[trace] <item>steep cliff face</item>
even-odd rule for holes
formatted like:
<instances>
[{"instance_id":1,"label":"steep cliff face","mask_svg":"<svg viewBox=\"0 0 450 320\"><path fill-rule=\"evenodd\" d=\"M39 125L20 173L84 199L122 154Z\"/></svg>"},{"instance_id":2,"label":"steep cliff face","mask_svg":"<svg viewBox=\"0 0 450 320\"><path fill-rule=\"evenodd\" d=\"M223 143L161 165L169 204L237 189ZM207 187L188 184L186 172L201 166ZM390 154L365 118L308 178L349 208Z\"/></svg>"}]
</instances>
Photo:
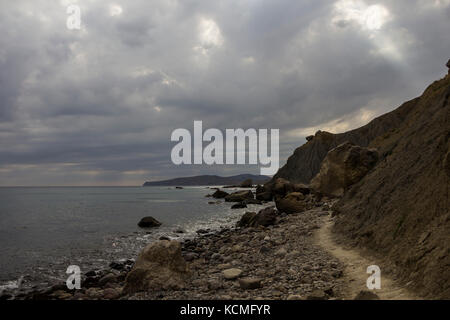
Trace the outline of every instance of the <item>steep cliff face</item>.
<instances>
[{"instance_id":1,"label":"steep cliff face","mask_svg":"<svg viewBox=\"0 0 450 320\"><path fill-rule=\"evenodd\" d=\"M377 137L391 131L396 129L404 120L417 103L417 98L406 103L397 109L375 119L368 124L360 128L345 133L335 134L322 131L317 132L313 138L305 144L297 149L287 162L277 173L272 180L273 181L278 178L283 178L295 183L303 183L308 184L313 177L319 172L321 163L329 151L339 145L347 141L360 146L366 147Z\"/></svg>"},{"instance_id":2,"label":"steep cliff face","mask_svg":"<svg viewBox=\"0 0 450 320\"><path fill-rule=\"evenodd\" d=\"M402 111L386 127L390 127L384 134L369 138L369 147L377 148L381 158L377 165L362 180L351 187L335 207L337 214L334 231L342 236L351 244L368 249L374 254L383 258L387 265L398 272L398 278L426 297L450 299L450 204L449 200L450 174L450 74L443 79L435 82L418 98L401 107ZM376 122L382 122L383 115ZM398 110L385 119L392 117Z\"/></svg>"}]
</instances>

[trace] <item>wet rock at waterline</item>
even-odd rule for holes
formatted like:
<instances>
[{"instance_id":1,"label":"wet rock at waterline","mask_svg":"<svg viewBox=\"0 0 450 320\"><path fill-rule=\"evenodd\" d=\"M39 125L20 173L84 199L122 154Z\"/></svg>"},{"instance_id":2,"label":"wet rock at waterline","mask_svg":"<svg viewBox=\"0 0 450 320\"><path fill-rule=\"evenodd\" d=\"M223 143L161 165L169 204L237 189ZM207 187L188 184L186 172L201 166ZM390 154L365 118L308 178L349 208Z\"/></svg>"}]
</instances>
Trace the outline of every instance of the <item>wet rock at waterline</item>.
<instances>
[{"instance_id":1,"label":"wet rock at waterline","mask_svg":"<svg viewBox=\"0 0 450 320\"><path fill-rule=\"evenodd\" d=\"M154 218L149 216L143 218L139 221L138 226L142 228L150 228L157 227L161 226L161 223Z\"/></svg>"}]
</instances>

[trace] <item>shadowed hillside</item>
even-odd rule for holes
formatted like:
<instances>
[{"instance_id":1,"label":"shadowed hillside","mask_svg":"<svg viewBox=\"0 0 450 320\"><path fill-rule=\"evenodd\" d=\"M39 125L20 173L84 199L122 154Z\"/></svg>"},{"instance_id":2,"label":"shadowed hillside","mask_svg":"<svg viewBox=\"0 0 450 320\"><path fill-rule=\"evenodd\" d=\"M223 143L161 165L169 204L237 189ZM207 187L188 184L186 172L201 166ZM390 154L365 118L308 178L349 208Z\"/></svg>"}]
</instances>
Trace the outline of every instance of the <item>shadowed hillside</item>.
<instances>
[{"instance_id":1,"label":"shadowed hillside","mask_svg":"<svg viewBox=\"0 0 450 320\"><path fill-rule=\"evenodd\" d=\"M371 141L370 147L377 148L382 156L376 167L358 183L352 186L334 208L338 214L334 231L344 236L351 244L370 249L374 253L382 258L398 272L398 277L425 297L450 299L450 208L449 203L450 169L450 74L445 78L432 84L421 97L406 104L402 107L408 110L403 121L390 131Z\"/></svg>"},{"instance_id":2,"label":"shadowed hillside","mask_svg":"<svg viewBox=\"0 0 450 320\"><path fill-rule=\"evenodd\" d=\"M319 172L321 162L329 151L344 142L348 141L361 146L368 146L371 141L377 137L397 128L404 120L416 103L417 99L415 99L406 103L397 109L389 113L383 115L375 119L368 124L360 128L345 133L335 134L322 131L318 131L313 139L295 150L294 154L289 158L285 166L281 168L274 177L273 181L278 178L283 178L295 183L304 183L308 184L313 177Z\"/></svg>"}]
</instances>

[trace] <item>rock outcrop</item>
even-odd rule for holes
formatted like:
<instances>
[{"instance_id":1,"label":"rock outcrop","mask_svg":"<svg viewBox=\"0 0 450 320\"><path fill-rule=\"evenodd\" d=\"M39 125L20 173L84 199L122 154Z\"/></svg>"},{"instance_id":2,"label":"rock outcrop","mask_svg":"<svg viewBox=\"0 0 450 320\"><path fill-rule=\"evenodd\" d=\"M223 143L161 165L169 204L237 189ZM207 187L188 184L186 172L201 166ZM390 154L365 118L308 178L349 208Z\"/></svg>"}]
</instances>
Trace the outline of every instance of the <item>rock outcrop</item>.
<instances>
[{"instance_id":1,"label":"rock outcrop","mask_svg":"<svg viewBox=\"0 0 450 320\"><path fill-rule=\"evenodd\" d=\"M380 136L391 132L395 132L398 126L403 122L414 107L415 99L404 104L399 108L389 113L383 115L373 120L368 124L360 128L343 133L335 134L323 131L319 131L312 137L308 137L308 142L295 150L292 156L290 156L286 163L267 184L273 184L276 179L281 178L288 180L292 183L300 183L309 184L311 180L319 172L322 161L330 150L347 141L362 147L367 147L376 138Z\"/></svg>"},{"instance_id":2,"label":"rock outcrop","mask_svg":"<svg viewBox=\"0 0 450 320\"><path fill-rule=\"evenodd\" d=\"M329 151L321 165L320 171L311 181L310 185L315 191L325 195L338 197L342 196L347 188L359 181L374 167L378 160L378 154L377 150L356 146L349 142L346 142Z\"/></svg>"},{"instance_id":3,"label":"rock outcrop","mask_svg":"<svg viewBox=\"0 0 450 320\"><path fill-rule=\"evenodd\" d=\"M127 275L123 292L127 294L142 291L154 290L181 289L185 287L185 282L189 275L187 265L181 254L181 244L176 241L170 241L164 240L150 244L144 248L138 257L132 270Z\"/></svg>"}]
</instances>

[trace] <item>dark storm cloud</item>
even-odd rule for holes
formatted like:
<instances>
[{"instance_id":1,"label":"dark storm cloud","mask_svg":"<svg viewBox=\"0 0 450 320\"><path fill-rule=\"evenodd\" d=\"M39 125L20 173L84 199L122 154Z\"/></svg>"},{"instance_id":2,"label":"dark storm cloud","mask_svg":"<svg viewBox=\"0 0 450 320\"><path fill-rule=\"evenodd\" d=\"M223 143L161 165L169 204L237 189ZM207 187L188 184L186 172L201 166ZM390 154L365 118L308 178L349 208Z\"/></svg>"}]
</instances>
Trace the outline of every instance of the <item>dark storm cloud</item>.
<instances>
[{"instance_id":1,"label":"dark storm cloud","mask_svg":"<svg viewBox=\"0 0 450 320\"><path fill-rule=\"evenodd\" d=\"M449 57L450 0L402 0L394 1L324 0L196 1L192 0L154 1L23 1L2 2L0 16L0 178L1 185L31 185L136 184L145 180L204 173L225 175L245 172L258 173L258 166L176 167L170 162L170 134L176 127L192 130L193 120L203 120L204 128L280 128L281 162L315 130L322 129L337 132L354 128L420 94L427 84L446 73L443 66ZM66 8L70 3L81 6L82 30L66 29Z\"/></svg>"}]
</instances>

